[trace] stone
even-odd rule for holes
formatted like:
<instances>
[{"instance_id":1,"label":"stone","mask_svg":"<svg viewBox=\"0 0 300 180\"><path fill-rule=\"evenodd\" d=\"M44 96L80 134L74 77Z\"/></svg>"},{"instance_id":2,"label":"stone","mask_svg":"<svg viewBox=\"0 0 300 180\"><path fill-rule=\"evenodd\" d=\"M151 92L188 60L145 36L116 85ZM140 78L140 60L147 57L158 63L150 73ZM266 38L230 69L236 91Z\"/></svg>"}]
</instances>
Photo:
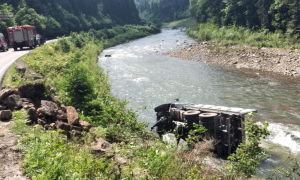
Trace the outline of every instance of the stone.
<instances>
[{"instance_id":1,"label":"stone","mask_svg":"<svg viewBox=\"0 0 300 180\"><path fill-rule=\"evenodd\" d=\"M33 70L34 69L29 69L27 68L25 72L26 74L30 74L33 75L38 74L37 71Z\"/></svg>"},{"instance_id":2,"label":"stone","mask_svg":"<svg viewBox=\"0 0 300 180\"><path fill-rule=\"evenodd\" d=\"M19 87L19 91L22 98L33 98L35 94L35 89L33 85L31 84L25 84L27 85L23 85Z\"/></svg>"},{"instance_id":3,"label":"stone","mask_svg":"<svg viewBox=\"0 0 300 180\"><path fill-rule=\"evenodd\" d=\"M19 74L24 73L25 73L28 66L28 64L26 62L22 61L18 61L16 62L15 63L15 68L16 70Z\"/></svg>"},{"instance_id":4,"label":"stone","mask_svg":"<svg viewBox=\"0 0 300 180\"><path fill-rule=\"evenodd\" d=\"M80 131L81 132L82 131L82 127L74 126L71 125L71 130Z\"/></svg>"},{"instance_id":5,"label":"stone","mask_svg":"<svg viewBox=\"0 0 300 180\"><path fill-rule=\"evenodd\" d=\"M82 135L81 131L79 131L75 130L73 133L73 135L78 137L82 136Z\"/></svg>"},{"instance_id":6,"label":"stone","mask_svg":"<svg viewBox=\"0 0 300 180\"><path fill-rule=\"evenodd\" d=\"M177 144L177 140L174 134L170 133L166 133L168 134L163 135L163 142L165 142L171 145L175 145L174 146Z\"/></svg>"},{"instance_id":7,"label":"stone","mask_svg":"<svg viewBox=\"0 0 300 180\"><path fill-rule=\"evenodd\" d=\"M44 127L45 130L47 130L51 128L50 124L45 124Z\"/></svg>"},{"instance_id":8,"label":"stone","mask_svg":"<svg viewBox=\"0 0 300 180\"><path fill-rule=\"evenodd\" d=\"M58 120L62 121L67 122L67 115L65 111L67 111L63 108L62 108L58 110L56 114L58 114L56 116Z\"/></svg>"},{"instance_id":9,"label":"stone","mask_svg":"<svg viewBox=\"0 0 300 180\"><path fill-rule=\"evenodd\" d=\"M46 121L42 119L38 118L37 122L39 123L37 124L44 126L46 123Z\"/></svg>"},{"instance_id":10,"label":"stone","mask_svg":"<svg viewBox=\"0 0 300 180\"><path fill-rule=\"evenodd\" d=\"M0 100L2 100L9 96L13 94L17 94L19 92L17 90L8 88L4 88L6 89L2 89L0 92Z\"/></svg>"},{"instance_id":11,"label":"stone","mask_svg":"<svg viewBox=\"0 0 300 180\"><path fill-rule=\"evenodd\" d=\"M51 123L50 126L50 128L55 129L56 129L56 127L55 123Z\"/></svg>"},{"instance_id":12,"label":"stone","mask_svg":"<svg viewBox=\"0 0 300 180\"><path fill-rule=\"evenodd\" d=\"M6 101L7 108L12 110L14 109L18 109L22 108L22 100L20 96L15 94L13 94L5 98L5 103Z\"/></svg>"},{"instance_id":13,"label":"stone","mask_svg":"<svg viewBox=\"0 0 300 180\"><path fill-rule=\"evenodd\" d=\"M44 114L42 115L51 116L55 116L57 111L58 111L58 107L57 104L51 101L42 100L41 102L41 106L38 110L38 112Z\"/></svg>"},{"instance_id":14,"label":"stone","mask_svg":"<svg viewBox=\"0 0 300 180\"><path fill-rule=\"evenodd\" d=\"M22 98L41 99L42 99L43 96L44 98L45 88L45 87L43 83L33 83L31 84L26 84L19 86L19 93Z\"/></svg>"},{"instance_id":15,"label":"stone","mask_svg":"<svg viewBox=\"0 0 300 180\"><path fill-rule=\"evenodd\" d=\"M10 120L12 118L12 114L11 110L2 110L4 111L0 111L0 120Z\"/></svg>"},{"instance_id":16,"label":"stone","mask_svg":"<svg viewBox=\"0 0 300 180\"><path fill-rule=\"evenodd\" d=\"M59 121L58 120L55 124L57 129L60 129L66 131L70 131L71 129L71 125L70 124Z\"/></svg>"},{"instance_id":17,"label":"stone","mask_svg":"<svg viewBox=\"0 0 300 180\"><path fill-rule=\"evenodd\" d=\"M125 165L127 164L127 160L123 157L116 157L115 160L118 164Z\"/></svg>"},{"instance_id":18,"label":"stone","mask_svg":"<svg viewBox=\"0 0 300 180\"><path fill-rule=\"evenodd\" d=\"M79 119L80 121L78 114L79 113L77 113L75 108L71 106L67 106L66 108L67 116L68 123L71 125L79 125Z\"/></svg>"},{"instance_id":19,"label":"stone","mask_svg":"<svg viewBox=\"0 0 300 180\"><path fill-rule=\"evenodd\" d=\"M188 145L187 142L182 139L180 139L178 145L177 146L177 150L183 150L183 151L188 149Z\"/></svg>"},{"instance_id":20,"label":"stone","mask_svg":"<svg viewBox=\"0 0 300 180\"><path fill-rule=\"evenodd\" d=\"M33 80L38 80L43 79L43 76L39 75L37 75L33 77Z\"/></svg>"},{"instance_id":21,"label":"stone","mask_svg":"<svg viewBox=\"0 0 300 180\"><path fill-rule=\"evenodd\" d=\"M83 130L88 132L90 129L91 128L91 124L85 121L81 120L79 122L80 126L84 129Z\"/></svg>"},{"instance_id":22,"label":"stone","mask_svg":"<svg viewBox=\"0 0 300 180\"><path fill-rule=\"evenodd\" d=\"M96 152L110 152L110 147L111 147L110 143L109 143L103 139L101 138L98 139L94 142L92 144L91 149Z\"/></svg>"},{"instance_id":23,"label":"stone","mask_svg":"<svg viewBox=\"0 0 300 180\"><path fill-rule=\"evenodd\" d=\"M7 106L3 104L0 104L0 110L6 110Z\"/></svg>"},{"instance_id":24,"label":"stone","mask_svg":"<svg viewBox=\"0 0 300 180\"><path fill-rule=\"evenodd\" d=\"M31 109L26 109L28 116L29 119L33 121L36 121L38 117L37 112L35 108L29 108Z\"/></svg>"}]
</instances>

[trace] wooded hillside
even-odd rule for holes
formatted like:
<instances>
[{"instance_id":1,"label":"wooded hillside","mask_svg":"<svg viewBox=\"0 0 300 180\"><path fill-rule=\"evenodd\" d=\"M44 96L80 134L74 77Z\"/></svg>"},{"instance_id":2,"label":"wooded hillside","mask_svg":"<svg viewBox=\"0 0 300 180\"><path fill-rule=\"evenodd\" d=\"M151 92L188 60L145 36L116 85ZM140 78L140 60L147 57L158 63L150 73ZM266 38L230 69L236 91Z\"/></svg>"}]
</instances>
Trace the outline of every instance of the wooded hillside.
<instances>
[{"instance_id":1,"label":"wooded hillside","mask_svg":"<svg viewBox=\"0 0 300 180\"><path fill-rule=\"evenodd\" d=\"M190 10L192 17L196 18L199 23L211 23L225 26L230 25L241 26L256 30L260 29L264 29L272 31L276 31L286 32L290 34L300 34L300 4L299 0L190 0Z\"/></svg>"},{"instance_id":2,"label":"wooded hillside","mask_svg":"<svg viewBox=\"0 0 300 180\"><path fill-rule=\"evenodd\" d=\"M29 25L35 25L39 33L45 35L49 38L54 38L65 34L69 34L71 31L76 32L83 30L85 31L92 28L96 29L109 28L115 25L134 24L138 24L140 21L136 7L133 0L59 0L50 0L52 1L44 0L1 0L0 11L1 14L12 13L14 16L7 19L0 19L0 31L4 33L7 26L31 24Z\"/></svg>"}]
</instances>

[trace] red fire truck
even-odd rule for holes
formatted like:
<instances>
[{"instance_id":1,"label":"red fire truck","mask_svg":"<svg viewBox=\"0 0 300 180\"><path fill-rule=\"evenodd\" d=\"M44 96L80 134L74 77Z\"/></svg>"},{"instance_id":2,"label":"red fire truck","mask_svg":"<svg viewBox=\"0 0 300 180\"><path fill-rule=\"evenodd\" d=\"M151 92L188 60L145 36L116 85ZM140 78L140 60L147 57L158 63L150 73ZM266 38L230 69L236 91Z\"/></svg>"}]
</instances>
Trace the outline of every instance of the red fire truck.
<instances>
[{"instance_id":1,"label":"red fire truck","mask_svg":"<svg viewBox=\"0 0 300 180\"><path fill-rule=\"evenodd\" d=\"M23 47L28 47L32 49L36 47L36 34L35 26L27 25L23 25L25 26L20 26L8 27L7 30L9 42L11 47L13 47L15 51L17 51L19 47L22 51Z\"/></svg>"}]
</instances>

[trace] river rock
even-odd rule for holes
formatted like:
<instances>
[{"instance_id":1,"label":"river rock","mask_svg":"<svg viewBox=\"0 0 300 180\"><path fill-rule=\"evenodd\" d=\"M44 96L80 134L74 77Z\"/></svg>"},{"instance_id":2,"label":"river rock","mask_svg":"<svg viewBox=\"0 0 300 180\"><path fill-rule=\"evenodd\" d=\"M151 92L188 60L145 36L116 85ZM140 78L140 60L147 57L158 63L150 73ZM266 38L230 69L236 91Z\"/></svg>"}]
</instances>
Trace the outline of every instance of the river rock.
<instances>
[{"instance_id":1,"label":"river rock","mask_svg":"<svg viewBox=\"0 0 300 180\"><path fill-rule=\"evenodd\" d=\"M38 112L44 114L42 115L51 116L55 116L57 111L58 111L58 107L57 104L51 101L42 100L41 102L41 106L38 110Z\"/></svg>"},{"instance_id":2,"label":"river rock","mask_svg":"<svg viewBox=\"0 0 300 180\"><path fill-rule=\"evenodd\" d=\"M88 132L90 129L91 128L91 124L85 121L81 120L79 122L80 126L84 129L83 130Z\"/></svg>"},{"instance_id":3,"label":"river rock","mask_svg":"<svg viewBox=\"0 0 300 180\"><path fill-rule=\"evenodd\" d=\"M8 109L12 109L11 110L15 109L19 109L21 108L23 103L22 104L22 100L20 96L18 95L15 94L11 95L7 97L6 97L5 101Z\"/></svg>"},{"instance_id":4,"label":"river rock","mask_svg":"<svg viewBox=\"0 0 300 180\"><path fill-rule=\"evenodd\" d=\"M11 110L2 110L4 111L0 111L0 120L8 120L12 118L12 114Z\"/></svg>"},{"instance_id":5,"label":"river rock","mask_svg":"<svg viewBox=\"0 0 300 180\"><path fill-rule=\"evenodd\" d=\"M164 142L166 142L167 143L175 146L177 143L177 142L176 138L174 134L169 133L162 136L164 137L162 138Z\"/></svg>"},{"instance_id":6,"label":"river rock","mask_svg":"<svg viewBox=\"0 0 300 180\"><path fill-rule=\"evenodd\" d=\"M67 106L66 108L67 116L68 123L72 125L79 125L79 119L80 121L78 114L79 113L77 113L75 108L71 106Z\"/></svg>"},{"instance_id":7,"label":"river rock","mask_svg":"<svg viewBox=\"0 0 300 180\"><path fill-rule=\"evenodd\" d=\"M110 152L110 147L111 147L110 143L109 143L103 139L101 138L98 139L94 142L92 144L91 149L96 152L102 151L103 152Z\"/></svg>"}]
</instances>

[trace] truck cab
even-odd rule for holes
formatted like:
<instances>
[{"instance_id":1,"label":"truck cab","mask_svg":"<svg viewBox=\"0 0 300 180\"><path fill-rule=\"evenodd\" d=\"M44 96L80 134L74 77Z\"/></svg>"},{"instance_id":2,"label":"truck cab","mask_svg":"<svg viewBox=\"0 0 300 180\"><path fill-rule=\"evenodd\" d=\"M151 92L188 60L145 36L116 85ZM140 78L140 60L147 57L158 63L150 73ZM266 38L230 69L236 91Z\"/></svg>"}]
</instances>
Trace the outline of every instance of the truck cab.
<instances>
[{"instance_id":1,"label":"truck cab","mask_svg":"<svg viewBox=\"0 0 300 180\"><path fill-rule=\"evenodd\" d=\"M0 50L4 51L2 52L8 51L8 45L6 40L3 34L1 32L0 35Z\"/></svg>"}]
</instances>

